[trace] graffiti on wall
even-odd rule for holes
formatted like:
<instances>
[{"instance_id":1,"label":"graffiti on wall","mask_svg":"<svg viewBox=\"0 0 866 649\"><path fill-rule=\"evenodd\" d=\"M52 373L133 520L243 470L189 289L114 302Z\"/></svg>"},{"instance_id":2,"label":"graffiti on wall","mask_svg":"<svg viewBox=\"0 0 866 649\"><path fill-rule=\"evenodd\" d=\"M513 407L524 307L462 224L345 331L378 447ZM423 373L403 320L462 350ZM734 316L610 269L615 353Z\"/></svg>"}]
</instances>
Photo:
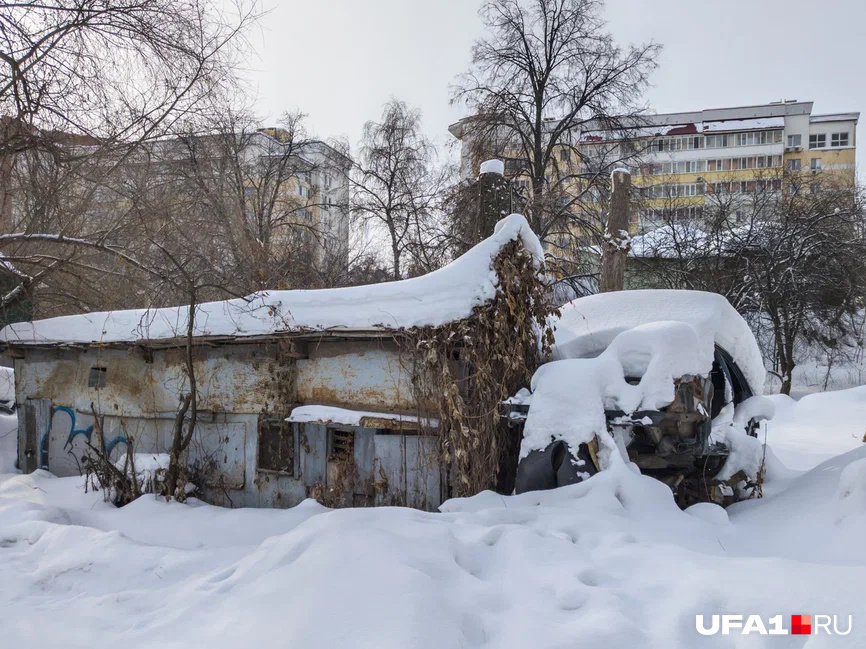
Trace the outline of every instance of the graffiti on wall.
<instances>
[{"instance_id":1,"label":"graffiti on wall","mask_svg":"<svg viewBox=\"0 0 866 649\"><path fill-rule=\"evenodd\" d=\"M59 412L66 413L69 417L70 423L69 431L63 447L71 453L73 442L76 436L83 434L89 445L94 428L93 424L85 428L77 428L77 422L76 413L72 407L59 405L52 408L52 416L48 421L47 428L43 434L40 443L40 468L49 470L49 441L52 430L54 415ZM126 444L128 440L123 436L117 436L105 445L105 454L109 456L116 446L121 443Z\"/></svg>"}]
</instances>

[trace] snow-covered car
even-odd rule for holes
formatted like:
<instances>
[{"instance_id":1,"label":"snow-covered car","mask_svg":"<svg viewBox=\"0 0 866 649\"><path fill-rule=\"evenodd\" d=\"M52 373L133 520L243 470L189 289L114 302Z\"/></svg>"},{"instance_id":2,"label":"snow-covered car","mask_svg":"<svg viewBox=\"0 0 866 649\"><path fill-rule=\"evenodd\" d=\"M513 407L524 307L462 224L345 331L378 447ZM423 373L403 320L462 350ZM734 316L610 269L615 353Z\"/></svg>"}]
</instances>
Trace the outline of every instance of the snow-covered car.
<instances>
[{"instance_id":1,"label":"snow-covered car","mask_svg":"<svg viewBox=\"0 0 866 649\"><path fill-rule=\"evenodd\" d=\"M509 419L524 429L516 481L516 492L549 489L582 481L621 457L634 463L641 471L670 485L681 507L706 500L725 505L753 493L760 482L762 467L762 443L756 438L760 421L773 417L773 402L761 396L765 375L762 357L752 332L740 314L720 295L695 291L649 290L605 293L574 300L563 307L557 324L553 360L537 369L530 387L509 400Z\"/></svg>"}]
</instances>

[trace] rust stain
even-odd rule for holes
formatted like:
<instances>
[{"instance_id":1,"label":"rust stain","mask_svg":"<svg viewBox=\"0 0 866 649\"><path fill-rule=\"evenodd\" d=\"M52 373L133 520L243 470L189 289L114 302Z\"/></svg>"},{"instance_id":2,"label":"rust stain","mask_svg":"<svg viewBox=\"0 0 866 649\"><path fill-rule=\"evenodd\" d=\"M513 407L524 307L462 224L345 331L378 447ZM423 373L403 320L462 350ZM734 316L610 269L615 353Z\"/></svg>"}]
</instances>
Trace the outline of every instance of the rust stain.
<instances>
[{"instance_id":1,"label":"rust stain","mask_svg":"<svg viewBox=\"0 0 866 649\"><path fill-rule=\"evenodd\" d=\"M53 365L51 371L44 375L33 373L33 381L35 389L35 394L29 395L25 395L34 398L44 398L51 399L74 386L77 372L77 363L69 361L56 361Z\"/></svg>"}]
</instances>

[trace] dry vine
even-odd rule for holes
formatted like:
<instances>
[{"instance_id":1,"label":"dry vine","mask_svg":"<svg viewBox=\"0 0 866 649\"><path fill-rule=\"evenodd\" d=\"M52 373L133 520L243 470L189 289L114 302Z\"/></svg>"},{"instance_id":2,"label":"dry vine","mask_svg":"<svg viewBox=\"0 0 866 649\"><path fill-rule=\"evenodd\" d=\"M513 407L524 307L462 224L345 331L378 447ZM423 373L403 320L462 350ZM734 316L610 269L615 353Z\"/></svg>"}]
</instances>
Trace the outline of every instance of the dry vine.
<instances>
[{"instance_id":1,"label":"dry vine","mask_svg":"<svg viewBox=\"0 0 866 649\"><path fill-rule=\"evenodd\" d=\"M486 489L511 492L520 439L501 420L501 403L522 387L527 387L536 368L549 357L554 335L547 318L556 312L544 274L518 240L503 247L493 264L499 283L497 295L491 303L475 308L469 318L437 327L416 328L408 332L406 344L411 345L416 365L414 376L415 400L420 409L431 408L438 413L443 466L450 471L452 496L468 496Z\"/></svg>"}]
</instances>

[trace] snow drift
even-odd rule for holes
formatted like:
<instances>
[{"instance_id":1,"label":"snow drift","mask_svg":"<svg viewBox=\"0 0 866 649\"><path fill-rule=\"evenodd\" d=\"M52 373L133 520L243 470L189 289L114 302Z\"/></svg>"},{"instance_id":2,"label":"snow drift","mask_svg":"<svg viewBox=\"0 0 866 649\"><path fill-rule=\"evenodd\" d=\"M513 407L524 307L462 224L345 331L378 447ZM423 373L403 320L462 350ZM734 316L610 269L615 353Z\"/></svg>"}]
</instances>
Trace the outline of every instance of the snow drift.
<instances>
[{"instance_id":1,"label":"snow drift","mask_svg":"<svg viewBox=\"0 0 866 649\"><path fill-rule=\"evenodd\" d=\"M866 529L866 454L855 450L796 480L784 494L723 509L707 504L681 512L664 485L619 465L578 485L506 498L490 492L444 503L441 514L398 508L332 511L308 501L291 510L228 510L197 504L168 504L146 496L119 511L103 504L99 494L83 494L75 478L57 479L43 472L0 480L0 607L4 612L4 642L17 649L93 647L93 642L131 647L196 647L295 646L313 649L485 647L553 649L580 645L613 649L763 646L759 638L704 638L695 631L695 615L731 611L765 615L806 611L854 615L854 633L817 646L860 647L864 636L857 622L864 616L862 539Z\"/></svg>"}]
</instances>

